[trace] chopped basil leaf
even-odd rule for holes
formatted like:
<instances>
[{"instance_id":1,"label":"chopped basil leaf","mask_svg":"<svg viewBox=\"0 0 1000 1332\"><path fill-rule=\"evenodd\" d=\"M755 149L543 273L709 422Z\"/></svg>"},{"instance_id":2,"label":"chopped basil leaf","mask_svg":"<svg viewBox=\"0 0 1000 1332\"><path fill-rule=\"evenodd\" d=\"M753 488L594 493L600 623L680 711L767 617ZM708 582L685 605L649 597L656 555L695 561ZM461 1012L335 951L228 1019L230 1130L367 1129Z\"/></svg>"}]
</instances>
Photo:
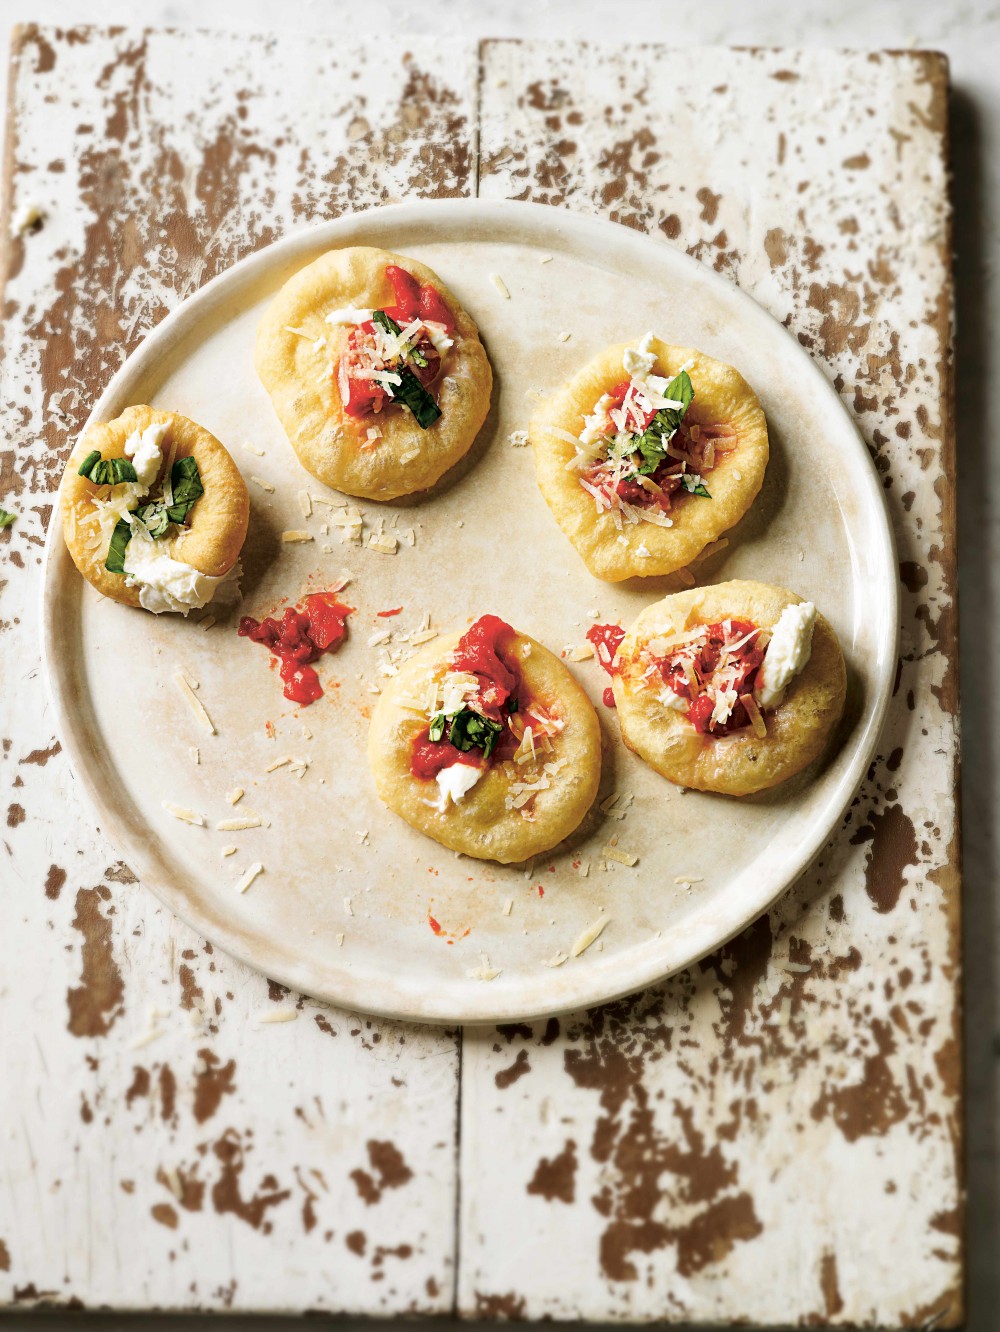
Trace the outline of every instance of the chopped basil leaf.
<instances>
[{"instance_id":1,"label":"chopped basil leaf","mask_svg":"<svg viewBox=\"0 0 1000 1332\"><path fill-rule=\"evenodd\" d=\"M383 310L374 310L372 317L372 322L380 326L387 332L397 337L401 331L401 327Z\"/></svg>"},{"instance_id":2,"label":"chopped basil leaf","mask_svg":"<svg viewBox=\"0 0 1000 1332\"><path fill-rule=\"evenodd\" d=\"M423 429L428 429L442 414L434 399L408 367L402 366L398 371L401 381L399 385L392 388L390 394L393 400L401 403L409 409L417 423Z\"/></svg>"},{"instance_id":3,"label":"chopped basil leaf","mask_svg":"<svg viewBox=\"0 0 1000 1332\"><path fill-rule=\"evenodd\" d=\"M435 714L431 721L429 729L429 739L433 742L438 742L442 740L447 720L446 715L442 712Z\"/></svg>"},{"instance_id":4,"label":"chopped basil leaf","mask_svg":"<svg viewBox=\"0 0 1000 1332\"><path fill-rule=\"evenodd\" d=\"M127 519L119 519L113 532L104 567L109 571L119 573L124 573L124 563L126 550L132 534L132 529Z\"/></svg>"},{"instance_id":5,"label":"chopped basil leaf","mask_svg":"<svg viewBox=\"0 0 1000 1332\"><path fill-rule=\"evenodd\" d=\"M486 718L468 708L464 708L452 718L449 734L449 739L454 746L465 753L475 747L483 749L485 758L490 757L503 731L503 726L499 723Z\"/></svg>"},{"instance_id":6,"label":"chopped basil leaf","mask_svg":"<svg viewBox=\"0 0 1000 1332\"><path fill-rule=\"evenodd\" d=\"M667 456L666 445L676 432L695 394L691 381L686 371L682 371L665 387L664 396L682 404L679 408L660 408L642 434L636 437L632 449L639 452L644 460L638 470L639 475L652 475Z\"/></svg>"},{"instance_id":7,"label":"chopped basil leaf","mask_svg":"<svg viewBox=\"0 0 1000 1332\"><path fill-rule=\"evenodd\" d=\"M4 529L10 527L15 521L16 515L0 507L0 529Z\"/></svg>"},{"instance_id":8,"label":"chopped basil leaf","mask_svg":"<svg viewBox=\"0 0 1000 1332\"><path fill-rule=\"evenodd\" d=\"M383 310L375 310L372 316L372 322L377 324L392 335L397 336L402 332L401 327ZM426 367L428 363L427 359L415 347L406 352L407 357L420 367Z\"/></svg>"},{"instance_id":9,"label":"chopped basil leaf","mask_svg":"<svg viewBox=\"0 0 1000 1332\"><path fill-rule=\"evenodd\" d=\"M510 698L507 703L508 711L512 714L518 713L519 708L519 703L517 698Z\"/></svg>"},{"instance_id":10,"label":"chopped basil leaf","mask_svg":"<svg viewBox=\"0 0 1000 1332\"><path fill-rule=\"evenodd\" d=\"M195 502L204 492L197 463L193 455L176 460L171 471L173 503L170 509L171 520L175 522L184 521L188 512ZM174 516L175 510L184 507L184 513L179 517Z\"/></svg>"},{"instance_id":11,"label":"chopped basil leaf","mask_svg":"<svg viewBox=\"0 0 1000 1332\"><path fill-rule=\"evenodd\" d=\"M103 459L99 451L93 451L85 460L79 471L80 475L84 476L96 485L115 485L127 482L137 482L137 476L134 466L128 459L118 457Z\"/></svg>"},{"instance_id":12,"label":"chopped basil leaf","mask_svg":"<svg viewBox=\"0 0 1000 1332\"><path fill-rule=\"evenodd\" d=\"M163 537L171 523L181 524L185 522L192 507L204 492L197 463L193 456L177 459L171 470L171 482L173 502L169 507L162 500L144 505L136 510L136 515L144 524L151 538L156 539Z\"/></svg>"},{"instance_id":13,"label":"chopped basil leaf","mask_svg":"<svg viewBox=\"0 0 1000 1332\"><path fill-rule=\"evenodd\" d=\"M702 497L711 498L711 494L707 489L702 479L690 474L684 474L681 478L682 486L685 492Z\"/></svg>"}]
</instances>

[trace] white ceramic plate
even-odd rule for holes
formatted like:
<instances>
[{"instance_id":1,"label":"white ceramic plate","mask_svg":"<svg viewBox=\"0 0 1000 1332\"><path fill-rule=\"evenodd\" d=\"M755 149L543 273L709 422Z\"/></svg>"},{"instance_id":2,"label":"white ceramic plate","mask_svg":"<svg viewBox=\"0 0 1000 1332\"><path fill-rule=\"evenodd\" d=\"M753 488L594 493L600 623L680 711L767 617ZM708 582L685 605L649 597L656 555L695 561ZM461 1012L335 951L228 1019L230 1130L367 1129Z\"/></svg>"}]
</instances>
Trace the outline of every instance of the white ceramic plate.
<instances>
[{"instance_id":1,"label":"white ceramic plate","mask_svg":"<svg viewBox=\"0 0 1000 1332\"><path fill-rule=\"evenodd\" d=\"M44 657L60 735L107 836L149 889L206 937L285 984L344 1006L436 1023L525 1019L621 996L691 964L752 922L799 876L836 826L873 753L891 689L898 621L895 555L879 482L864 446L833 388L789 334L746 295L678 250L613 224L533 204L450 201L386 207L315 227L258 252L208 284L162 323L115 376L93 410L94 419L110 418L135 401L172 408L203 423L228 445L248 479L253 500L242 606L206 629L175 616L154 617L102 599L77 575L53 521L44 575ZM582 642L593 612L626 623L672 585L660 579L615 586L593 580L550 516L535 484L531 452L508 443L510 432L524 427L539 392L556 386L601 348L649 330L737 365L755 388L768 415L772 452L763 492L723 554L700 568L703 582L744 576L781 584L815 601L839 634L849 669L848 713L827 761L778 791L743 801L677 790L623 749L613 715L600 705L607 679L592 661L572 666L601 711L607 749L600 798L627 791L635 797L624 820L591 816L571 845L532 867L501 867L454 856L406 827L375 799L365 756L366 727L383 648L368 643L378 630L408 631L426 614L444 632L493 611L556 650ZM253 334L262 306L291 273L330 247L369 243L416 257L436 270L478 321L496 376L492 414L468 459L428 496L393 506L362 502L366 539L379 517L416 537L392 556L340 542L323 505L303 519L299 492L336 499L299 467L252 367ZM354 577L344 596L357 608L347 646L323 662L324 698L299 713L282 696L265 649L236 637L238 613L264 614L345 571ZM201 734L172 677L180 665L194 676L219 734ZM560 966L547 965L602 914L610 920L598 944ZM216 832L214 823L248 808L265 816L270 826L237 833ZM164 811L164 799L203 812L208 828L183 825ZM638 863L606 865L600 851L613 834ZM266 869L244 896L233 889L243 869L258 860ZM280 531L306 526L317 538L306 545L282 545ZM304 776L269 765L286 755L310 761ZM223 794L239 784L247 794L234 811ZM401 605L403 613L386 621L374 612ZM511 294L504 300L492 276L499 273ZM496 979L480 980L485 958Z\"/></svg>"}]
</instances>

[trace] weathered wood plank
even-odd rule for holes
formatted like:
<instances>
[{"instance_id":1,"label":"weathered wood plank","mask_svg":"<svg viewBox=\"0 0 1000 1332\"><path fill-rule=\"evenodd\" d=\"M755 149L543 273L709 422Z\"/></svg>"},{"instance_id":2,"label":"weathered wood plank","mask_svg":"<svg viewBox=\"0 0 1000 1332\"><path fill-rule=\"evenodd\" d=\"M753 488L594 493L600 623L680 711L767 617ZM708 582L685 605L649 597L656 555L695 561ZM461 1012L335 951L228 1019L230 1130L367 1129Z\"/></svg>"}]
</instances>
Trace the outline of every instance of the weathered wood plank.
<instances>
[{"instance_id":1,"label":"weathered wood plank","mask_svg":"<svg viewBox=\"0 0 1000 1332\"><path fill-rule=\"evenodd\" d=\"M32 199L46 210L41 230L8 241L0 499L19 514L14 529L0 533L3 833L0 908L0 997L5 1013L0 1118L6 1136L0 1192L0 1303L158 1308L323 1309L356 1313L442 1312L452 1308L458 1051L455 1034L363 1019L291 996L211 949L138 887L126 866L112 863L100 831L76 792L48 716L36 647L40 552L63 459L100 388L144 333L191 291L239 257L299 224L402 196L468 194L473 187L476 52L469 44L403 44L383 35L363 49L329 39L26 29L14 37L6 213ZM263 1025L279 1009L296 1014L286 1025Z\"/></svg>"},{"instance_id":2,"label":"weathered wood plank","mask_svg":"<svg viewBox=\"0 0 1000 1332\"><path fill-rule=\"evenodd\" d=\"M854 412L883 480L899 547L904 606L898 686L880 752L838 832L807 876L771 914L714 957L657 990L571 1020L466 1036L463 1053L462 1180L460 1307L467 1314L716 1322L953 1325L962 1321L961 1121L959 1044L955 571L949 238L945 151L946 62L930 53L834 57L824 52L685 50L491 42L483 47L480 192L596 211L680 245L751 292L811 350Z\"/></svg>"}]
</instances>

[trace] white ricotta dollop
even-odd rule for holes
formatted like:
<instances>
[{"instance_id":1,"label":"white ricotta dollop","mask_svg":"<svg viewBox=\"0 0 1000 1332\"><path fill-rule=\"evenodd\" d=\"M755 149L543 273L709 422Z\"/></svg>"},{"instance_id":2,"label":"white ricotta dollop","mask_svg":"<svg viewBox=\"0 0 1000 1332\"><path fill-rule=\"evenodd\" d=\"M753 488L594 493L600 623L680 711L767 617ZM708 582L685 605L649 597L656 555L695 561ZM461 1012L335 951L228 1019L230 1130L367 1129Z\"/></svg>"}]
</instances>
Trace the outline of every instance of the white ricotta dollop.
<instances>
[{"instance_id":1,"label":"white ricotta dollop","mask_svg":"<svg viewBox=\"0 0 1000 1332\"><path fill-rule=\"evenodd\" d=\"M592 413L584 419L584 428L579 437L581 444L586 445L592 444L603 438L607 430L608 422L608 411L613 398L608 394L603 394L596 404Z\"/></svg>"},{"instance_id":2,"label":"white ricotta dollop","mask_svg":"<svg viewBox=\"0 0 1000 1332\"><path fill-rule=\"evenodd\" d=\"M445 354L454 344L453 339L449 337L444 325L436 321L423 321L423 327L429 339L440 357L444 358Z\"/></svg>"},{"instance_id":3,"label":"white ricotta dollop","mask_svg":"<svg viewBox=\"0 0 1000 1332\"><path fill-rule=\"evenodd\" d=\"M358 325L371 320L373 312L371 308L367 309L353 307L345 307L333 311L325 316L325 321L332 325Z\"/></svg>"},{"instance_id":4,"label":"white ricotta dollop","mask_svg":"<svg viewBox=\"0 0 1000 1332\"><path fill-rule=\"evenodd\" d=\"M689 705L689 699L684 695L678 693L672 689L666 687L660 690L659 698L663 707L667 709L681 711L686 709Z\"/></svg>"},{"instance_id":5,"label":"white ricotta dollop","mask_svg":"<svg viewBox=\"0 0 1000 1332\"><path fill-rule=\"evenodd\" d=\"M142 607L156 614L171 611L186 614L192 609L199 609L206 605L223 585L233 586L242 571L238 561L228 573L220 577L206 575L186 563L173 559L166 551L163 543L149 537L140 523L134 523L132 535L126 550L124 570L128 587L139 585L139 596Z\"/></svg>"},{"instance_id":6,"label":"white ricotta dollop","mask_svg":"<svg viewBox=\"0 0 1000 1332\"><path fill-rule=\"evenodd\" d=\"M138 484L148 489L155 482L162 460L162 444L168 428L168 424L156 422L150 425L144 430L137 430L130 435L124 444L124 452L127 457L131 458L136 471Z\"/></svg>"},{"instance_id":7,"label":"white ricotta dollop","mask_svg":"<svg viewBox=\"0 0 1000 1332\"><path fill-rule=\"evenodd\" d=\"M623 367L630 377L642 380L652 372L656 364L656 354L651 349L654 335L649 331L635 348L627 347L623 356Z\"/></svg>"},{"instance_id":8,"label":"white ricotta dollop","mask_svg":"<svg viewBox=\"0 0 1000 1332\"><path fill-rule=\"evenodd\" d=\"M483 775L483 768L460 762L440 770L435 777L441 793L437 808L443 813L447 807L449 798L456 804L473 788Z\"/></svg>"},{"instance_id":9,"label":"white ricotta dollop","mask_svg":"<svg viewBox=\"0 0 1000 1332\"><path fill-rule=\"evenodd\" d=\"M758 677L755 694L760 709L772 709L778 706L789 683L804 667L809 659L817 609L812 602L790 604L782 613L774 627Z\"/></svg>"}]
</instances>

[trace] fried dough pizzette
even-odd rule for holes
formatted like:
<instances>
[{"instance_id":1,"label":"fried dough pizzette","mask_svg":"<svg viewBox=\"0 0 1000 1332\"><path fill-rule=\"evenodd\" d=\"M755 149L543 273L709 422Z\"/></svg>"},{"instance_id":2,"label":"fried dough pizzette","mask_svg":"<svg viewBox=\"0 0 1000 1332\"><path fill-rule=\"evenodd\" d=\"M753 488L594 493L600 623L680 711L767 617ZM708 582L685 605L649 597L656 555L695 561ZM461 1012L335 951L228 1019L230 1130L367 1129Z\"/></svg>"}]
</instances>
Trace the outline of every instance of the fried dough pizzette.
<instances>
[{"instance_id":1,"label":"fried dough pizzette","mask_svg":"<svg viewBox=\"0 0 1000 1332\"><path fill-rule=\"evenodd\" d=\"M405 663L383 690L372 717L367 748L378 797L411 826L449 848L473 857L505 863L519 862L549 850L576 829L597 795L601 766L600 726L592 703L563 663L544 647L491 614L478 619L465 634L438 639Z\"/></svg>"},{"instance_id":2,"label":"fried dough pizzette","mask_svg":"<svg viewBox=\"0 0 1000 1332\"><path fill-rule=\"evenodd\" d=\"M139 405L127 408L116 420L92 424L83 434L68 461L61 486L61 512L64 540L77 568L100 593L121 603L155 612L178 611L184 614L207 603L225 584L233 588L240 572L238 561L249 523L249 497L240 471L224 446L205 428L179 414Z\"/></svg>"},{"instance_id":3,"label":"fried dough pizzette","mask_svg":"<svg viewBox=\"0 0 1000 1332\"><path fill-rule=\"evenodd\" d=\"M318 480L347 494L385 501L429 488L468 452L489 412L493 373L473 320L433 272L415 260L366 246L328 251L289 279L270 303L258 327L254 365L301 464Z\"/></svg>"},{"instance_id":4,"label":"fried dough pizzette","mask_svg":"<svg viewBox=\"0 0 1000 1332\"><path fill-rule=\"evenodd\" d=\"M751 581L732 581L670 595L645 609L623 637L613 662L613 692L624 743L665 777L682 786L740 796L772 787L795 775L820 755L843 712L846 688L846 666L834 631L814 606L782 588Z\"/></svg>"},{"instance_id":5,"label":"fried dough pizzette","mask_svg":"<svg viewBox=\"0 0 1000 1332\"><path fill-rule=\"evenodd\" d=\"M669 574L686 566L746 513L761 487L768 458L768 434L763 412L752 389L734 368L690 348L673 347L648 333L640 342L608 348L581 369L569 383L541 406L529 426L539 486L556 520L594 575L609 581Z\"/></svg>"}]
</instances>

